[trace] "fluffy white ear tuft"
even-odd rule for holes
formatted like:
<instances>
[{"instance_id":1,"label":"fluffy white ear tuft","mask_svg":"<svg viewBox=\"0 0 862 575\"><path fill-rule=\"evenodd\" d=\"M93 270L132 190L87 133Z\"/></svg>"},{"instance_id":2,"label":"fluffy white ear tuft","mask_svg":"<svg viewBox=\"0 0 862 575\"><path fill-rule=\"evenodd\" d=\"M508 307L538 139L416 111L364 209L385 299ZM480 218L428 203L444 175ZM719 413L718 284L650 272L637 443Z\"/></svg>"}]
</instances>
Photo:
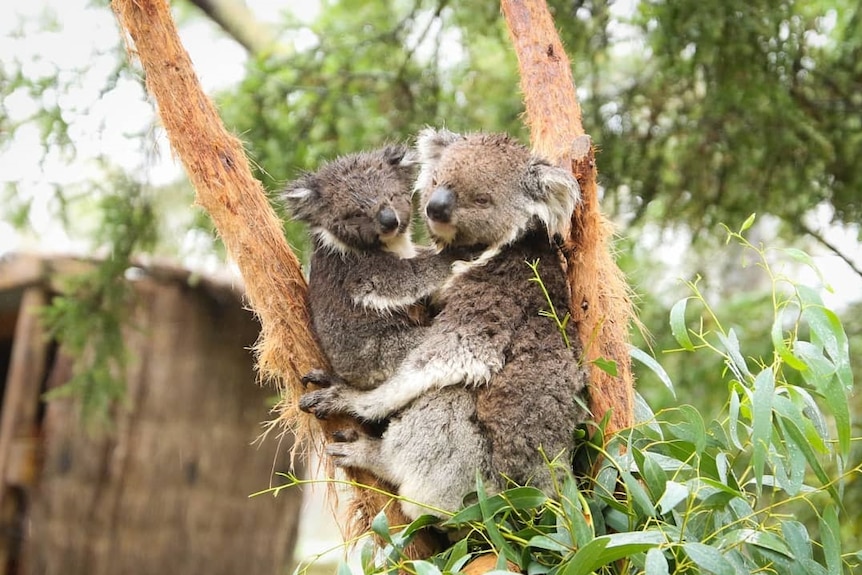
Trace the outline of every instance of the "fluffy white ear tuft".
<instances>
[{"instance_id":1,"label":"fluffy white ear tuft","mask_svg":"<svg viewBox=\"0 0 862 575\"><path fill-rule=\"evenodd\" d=\"M420 160L424 163L435 162L440 158L444 149L454 142L464 138L465 137L445 129L437 129L429 127L420 131L417 137L417 141L416 148L418 152Z\"/></svg>"},{"instance_id":2,"label":"fluffy white ear tuft","mask_svg":"<svg viewBox=\"0 0 862 575\"><path fill-rule=\"evenodd\" d=\"M313 211L312 207L318 197L318 193L301 181L301 180L291 185L280 194L280 198L291 214L294 219L308 221Z\"/></svg>"},{"instance_id":3,"label":"fluffy white ear tuft","mask_svg":"<svg viewBox=\"0 0 862 575\"><path fill-rule=\"evenodd\" d=\"M405 154L398 165L404 167L409 167L417 165L420 163L420 158L419 153L415 150L409 150Z\"/></svg>"},{"instance_id":4,"label":"fluffy white ear tuft","mask_svg":"<svg viewBox=\"0 0 862 575\"><path fill-rule=\"evenodd\" d=\"M440 159L445 148L455 142L465 137L447 130L428 127L420 131L417 137L416 149L421 167L415 183L414 190L419 191L425 189L431 182L435 168Z\"/></svg>"},{"instance_id":5,"label":"fluffy white ear tuft","mask_svg":"<svg viewBox=\"0 0 862 575\"><path fill-rule=\"evenodd\" d=\"M559 234L566 235L569 229L572 215L575 208L581 201L580 189L577 180L570 172L561 168L549 165L543 161L539 160L532 163L531 170L538 188L534 200L533 211L546 225L550 234Z\"/></svg>"},{"instance_id":6,"label":"fluffy white ear tuft","mask_svg":"<svg viewBox=\"0 0 862 575\"><path fill-rule=\"evenodd\" d=\"M314 193L310 188L302 187L298 187L296 188L288 189L283 192L282 198L289 201L295 201L299 202L310 198Z\"/></svg>"}]
</instances>

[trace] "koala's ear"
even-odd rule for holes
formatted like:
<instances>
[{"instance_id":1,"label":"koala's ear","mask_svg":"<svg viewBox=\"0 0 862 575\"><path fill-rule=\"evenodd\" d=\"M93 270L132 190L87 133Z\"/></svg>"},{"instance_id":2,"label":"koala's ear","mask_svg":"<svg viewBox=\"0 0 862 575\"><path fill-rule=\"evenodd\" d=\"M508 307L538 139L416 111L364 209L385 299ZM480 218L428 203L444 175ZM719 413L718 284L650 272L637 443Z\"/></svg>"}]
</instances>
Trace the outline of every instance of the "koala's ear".
<instances>
[{"instance_id":1,"label":"koala's ear","mask_svg":"<svg viewBox=\"0 0 862 575\"><path fill-rule=\"evenodd\" d=\"M432 181L434 171L446 147L457 141L465 139L462 135L443 129L436 129L429 127L419 132L417 138L416 149L421 167L413 189L417 191L425 189Z\"/></svg>"},{"instance_id":2,"label":"koala's ear","mask_svg":"<svg viewBox=\"0 0 862 575\"><path fill-rule=\"evenodd\" d=\"M569 171L549 164L544 159L534 158L530 163L524 185L525 190L532 201L531 211L543 221L547 227L550 234L566 234L568 230L574 209L581 201L580 189L577 180Z\"/></svg>"},{"instance_id":3,"label":"koala's ear","mask_svg":"<svg viewBox=\"0 0 862 575\"><path fill-rule=\"evenodd\" d=\"M417 137L417 141L416 148L421 162L426 163L434 163L440 158L444 149L451 144L459 140L464 139L464 136L444 129L436 129L429 127L420 131Z\"/></svg>"},{"instance_id":4,"label":"koala's ear","mask_svg":"<svg viewBox=\"0 0 862 575\"><path fill-rule=\"evenodd\" d=\"M312 212L311 208L319 197L319 193L313 189L309 182L300 180L291 184L280 194L280 198L291 213L294 218L303 219L307 217Z\"/></svg>"},{"instance_id":5,"label":"koala's ear","mask_svg":"<svg viewBox=\"0 0 862 575\"><path fill-rule=\"evenodd\" d=\"M382 153L385 160L388 164L394 167L411 167L419 163L419 158L417 152L405 146L395 145L383 147Z\"/></svg>"}]
</instances>

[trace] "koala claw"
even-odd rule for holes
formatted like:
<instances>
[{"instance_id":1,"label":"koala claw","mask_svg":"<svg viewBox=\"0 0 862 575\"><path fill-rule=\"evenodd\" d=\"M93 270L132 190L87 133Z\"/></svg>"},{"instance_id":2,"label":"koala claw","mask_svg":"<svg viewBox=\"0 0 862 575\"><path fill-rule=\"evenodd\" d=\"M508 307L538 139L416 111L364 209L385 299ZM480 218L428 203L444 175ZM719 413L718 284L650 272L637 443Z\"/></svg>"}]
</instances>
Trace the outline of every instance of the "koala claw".
<instances>
[{"instance_id":1,"label":"koala claw","mask_svg":"<svg viewBox=\"0 0 862 575\"><path fill-rule=\"evenodd\" d=\"M330 385L332 386L319 389L306 393L300 397L299 403L299 407L302 411L313 414L319 419L326 419L330 414L342 412L339 401L339 391L340 387L336 385Z\"/></svg>"},{"instance_id":2,"label":"koala claw","mask_svg":"<svg viewBox=\"0 0 862 575\"><path fill-rule=\"evenodd\" d=\"M343 380L339 377L337 375L326 372L320 369L313 369L301 377L301 382L304 388L307 388L309 384L313 384L319 387L324 388L329 387L335 383L341 383Z\"/></svg>"}]
</instances>

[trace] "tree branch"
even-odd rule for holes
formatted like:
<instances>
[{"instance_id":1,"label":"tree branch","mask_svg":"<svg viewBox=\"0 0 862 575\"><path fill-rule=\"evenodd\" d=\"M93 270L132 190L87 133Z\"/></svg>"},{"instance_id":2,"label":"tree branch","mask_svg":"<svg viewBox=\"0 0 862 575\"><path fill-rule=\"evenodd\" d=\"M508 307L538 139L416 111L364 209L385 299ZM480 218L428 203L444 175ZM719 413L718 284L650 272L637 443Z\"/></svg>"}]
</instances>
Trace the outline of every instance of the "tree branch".
<instances>
[{"instance_id":1,"label":"tree branch","mask_svg":"<svg viewBox=\"0 0 862 575\"><path fill-rule=\"evenodd\" d=\"M828 249L845 262L851 269L851 270L862 278L862 268L858 267L855 261L845 254L834 244L828 240L819 232L810 227L802 221L796 221L792 223L805 233L809 235Z\"/></svg>"},{"instance_id":2,"label":"tree branch","mask_svg":"<svg viewBox=\"0 0 862 575\"><path fill-rule=\"evenodd\" d=\"M259 54L276 46L276 37L273 31L267 24L260 22L241 0L189 0L251 54Z\"/></svg>"}]
</instances>

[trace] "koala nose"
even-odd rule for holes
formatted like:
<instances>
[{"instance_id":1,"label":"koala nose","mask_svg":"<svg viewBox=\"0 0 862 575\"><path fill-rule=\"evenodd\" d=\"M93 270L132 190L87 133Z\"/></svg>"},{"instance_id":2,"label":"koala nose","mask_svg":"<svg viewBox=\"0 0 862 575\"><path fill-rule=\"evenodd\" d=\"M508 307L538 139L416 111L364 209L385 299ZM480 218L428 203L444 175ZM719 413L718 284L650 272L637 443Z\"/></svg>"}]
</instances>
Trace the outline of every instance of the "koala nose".
<instances>
[{"instance_id":1,"label":"koala nose","mask_svg":"<svg viewBox=\"0 0 862 575\"><path fill-rule=\"evenodd\" d=\"M425 207L426 214L431 220L442 223L448 223L451 219L452 214L455 203L455 198L454 194L449 188L443 187L438 187L432 193Z\"/></svg>"},{"instance_id":2,"label":"koala nose","mask_svg":"<svg viewBox=\"0 0 862 575\"><path fill-rule=\"evenodd\" d=\"M377 215L377 220L383 232L386 233L391 232L398 228L399 222L397 215L391 207L386 206L379 211Z\"/></svg>"}]
</instances>

